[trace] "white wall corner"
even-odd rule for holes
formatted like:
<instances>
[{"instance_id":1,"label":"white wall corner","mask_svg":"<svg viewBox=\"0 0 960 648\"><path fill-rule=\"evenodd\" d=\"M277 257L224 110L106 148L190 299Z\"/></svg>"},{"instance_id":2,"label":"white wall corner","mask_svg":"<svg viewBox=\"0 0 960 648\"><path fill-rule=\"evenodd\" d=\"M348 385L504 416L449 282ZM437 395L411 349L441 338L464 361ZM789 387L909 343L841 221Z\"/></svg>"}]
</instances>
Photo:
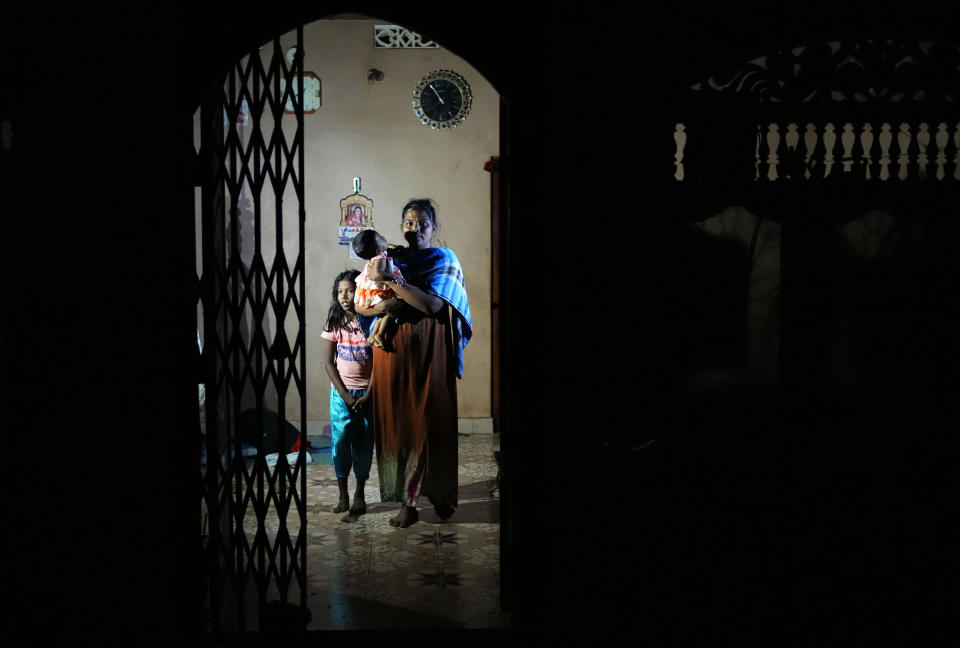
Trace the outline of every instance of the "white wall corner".
<instances>
[{"instance_id":1,"label":"white wall corner","mask_svg":"<svg viewBox=\"0 0 960 648\"><path fill-rule=\"evenodd\" d=\"M462 418L458 419L458 434L493 434L493 425L492 418L488 417L484 418Z\"/></svg>"}]
</instances>

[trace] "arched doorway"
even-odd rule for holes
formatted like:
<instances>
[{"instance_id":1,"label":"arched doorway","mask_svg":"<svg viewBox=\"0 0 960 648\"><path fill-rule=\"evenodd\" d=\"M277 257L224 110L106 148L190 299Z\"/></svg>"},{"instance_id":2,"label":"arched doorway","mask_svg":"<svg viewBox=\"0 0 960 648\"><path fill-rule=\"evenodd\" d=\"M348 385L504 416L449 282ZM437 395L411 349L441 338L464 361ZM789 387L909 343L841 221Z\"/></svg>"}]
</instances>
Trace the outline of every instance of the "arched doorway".
<instances>
[{"instance_id":1,"label":"arched doorway","mask_svg":"<svg viewBox=\"0 0 960 648\"><path fill-rule=\"evenodd\" d=\"M440 47L377 47L387 40L378 20L352 15L314 21L263 44L245 55L215 87L209 105L197 115L201 158L215 150L219 166L202 205L197 232L206 241L198 269L204 271L201 343L210 360L208 380L221 389L206 389L207 456L234 457L216 481L206 470L207 499L219 494L222 526L207 525L219 551L236 558L229 569L220 565L219 579L237 589L228 605L244 611L228 622L251 628L273 623L272 600L305 609L318 591L335 595L327 609L359 599L360 589L371 590L354 557L365 550L366 575L414 560L417 546L438 552L470 543L473 559L499 578L499 517L495 491L499 479L493 459L494 430L491 373L502 371L492 332L500 278L492 273L503 226L499 211L501 98L472 66ZM412 197L428 195L439 204L440 242L458 251L467 278L475 333L465 357L459 402L462 446L461 506L452 523L474 524L470 532L445 530L424 515L432 530L411 529L405 546L357 545L355 537L384 535L380 519L388 509L374 508L351 530L335 520L332 528L320 529L318 521L326 515L332 475L325 475L324 436L329 436L325 375L313 344L329 307L329 279L347 267L362 267L345 243L340 203L358 194L371 202L366 224L388 234L399 229L399 206ZM457 131L445 132L418 121L410 104L415 83L427 72L451 67L468 79L474 99L470 117ZM455 570L440 560L418 580L413 573L411 584L458 588L478 582L469 566ZM302 75L305 82L302 103L284 91ZM498 582L490 582L488 608L500 607ZM282 459L298 434L307 442L286 460ZM241 430L245 417L256 432L246 441ZM368 484L368 502L377 502L376 482ZM470 452L488 450L485 462L474 461ZM263 440L277 437L278 447L267 448ZM385 616L384 627L404 623ZM287 361L285 374L276 362Z\"/></svg>"}]
</instances>

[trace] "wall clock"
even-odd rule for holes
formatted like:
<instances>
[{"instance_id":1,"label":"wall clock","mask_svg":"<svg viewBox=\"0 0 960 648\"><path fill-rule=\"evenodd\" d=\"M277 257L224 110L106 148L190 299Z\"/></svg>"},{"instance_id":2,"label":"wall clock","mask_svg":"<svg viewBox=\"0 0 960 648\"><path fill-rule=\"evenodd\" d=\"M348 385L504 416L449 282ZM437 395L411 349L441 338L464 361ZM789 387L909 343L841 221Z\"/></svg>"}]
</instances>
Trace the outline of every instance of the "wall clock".
<instances>
[{"instance_id":1,"label":"wall clock","mask_svg":"<svg viewBox=\"0 0 960 648\"><path fill-rule=\"evenodd\" d=\"M412 106L418 121L436 130L447 130L460 126L469 114L472 104L472 95L468 84L462 76L451 70L439 69L428 74L419 81L413 92Z\"/></svg>"}]
</instances>

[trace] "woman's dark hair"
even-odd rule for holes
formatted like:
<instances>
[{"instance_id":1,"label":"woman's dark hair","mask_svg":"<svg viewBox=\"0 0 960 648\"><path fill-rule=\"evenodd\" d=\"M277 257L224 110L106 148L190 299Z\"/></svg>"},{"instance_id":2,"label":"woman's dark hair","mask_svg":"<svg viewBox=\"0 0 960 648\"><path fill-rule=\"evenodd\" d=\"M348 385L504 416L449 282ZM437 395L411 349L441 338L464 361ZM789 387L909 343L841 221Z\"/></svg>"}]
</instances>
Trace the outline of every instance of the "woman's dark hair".
<instances>
[{"instance_id":1,"label":"woman's dark hair","mask_svg":"<svg viewBox=\"0 0 960 648\"><path fill-rule=\"evenodd\" d=\"M347 323L347 315L340 305L337 297L339 283L342 281L348 281L356 285L356 278L361 272L357 270L347 270L338 274L333 283L332 294L332 302L328 314L327 320L323 330L328 331L332 331L343 326Z\"/></svg>"},{"instance_id":2,"label":"woman's dark hair","mask_svg":"<svg viewBox=\"0 0 960 648\"><path fill-rule=\"evenodd\" d=\"M432 200L424 198L425 199L411 199L403 208L401 214L401 222L408 210L415 210L427 215L435 231L438 227L436 215L436 210Z\"/></svg>"},{"instance_id":3,"label":"woman's dark hair","mask_svg":"<svg viewBox=\"0 0 960 648\"><path fill-rule=\"evenodd\" d=\"M378 234L375 230L370 229L362 231L353 237L351 245L354 251L359 257L366 260L370 259L378 253L378 241L377 243Z\"/></svg>"}]
</instances>

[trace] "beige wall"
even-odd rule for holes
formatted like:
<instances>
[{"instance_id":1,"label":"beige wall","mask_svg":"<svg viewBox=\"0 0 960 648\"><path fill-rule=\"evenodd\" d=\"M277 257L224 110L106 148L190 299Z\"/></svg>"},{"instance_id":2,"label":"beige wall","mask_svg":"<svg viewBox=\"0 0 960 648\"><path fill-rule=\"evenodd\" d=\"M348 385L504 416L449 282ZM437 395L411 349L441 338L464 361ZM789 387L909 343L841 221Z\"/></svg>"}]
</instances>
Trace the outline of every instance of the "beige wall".
<instances>
[{"instance_id":1,"label":"beige wall","mask_svg":"<svg viewBox=\"0 0 960 648\"><path fill-rule=\"evenodd\" d=\"M464 354L464 378L459 384L459 410L461 418L490 417L490 177L482 165L499 151L499 96L471 65L445 49L374 49L373 26L386 20L321 20L304 26L305 69L321 78L322 106L314 113L305 115L306 224L307 420L327 420L329 381L320 362L318 340L329 306L333 277L346 268L362 268L360 260L350 259L348 247L338 245L339 201L353 192L353 177L361 177L361 193L374 200L373 225L393 242L402 243L400 232L401 206L412 197L432 197L438 205L439 241L455 250L463 265L475 333ZM412 91L420 77L438 68L452 69L464 76L472 88L473 104L471 114L460 128L440 133L418 123L411 108ZM284 248L291 264L296 257L296 198L292 189L286 191L283 206ZM261 196L263 225L261 229L264 251L272 247L276 229L272 195ZM244 261L252 258L252 233L244 232ZM366 78L370 67L384 72L383 80L371 84ZM296 419L299 401L287 398L290 417ZM294 44L292 34L280 38L284 51ZM283 121L290 134L295 125L290 115ZM253 126L245 126L241 135L248 142ZM267 61L272 46L267 44L260 54ZM293 316L287 320L293 344ZM265 263L269 269L273 254L265 254ZM252 224L249 212L240 218Z\"/></svg>"}]
</instances>

